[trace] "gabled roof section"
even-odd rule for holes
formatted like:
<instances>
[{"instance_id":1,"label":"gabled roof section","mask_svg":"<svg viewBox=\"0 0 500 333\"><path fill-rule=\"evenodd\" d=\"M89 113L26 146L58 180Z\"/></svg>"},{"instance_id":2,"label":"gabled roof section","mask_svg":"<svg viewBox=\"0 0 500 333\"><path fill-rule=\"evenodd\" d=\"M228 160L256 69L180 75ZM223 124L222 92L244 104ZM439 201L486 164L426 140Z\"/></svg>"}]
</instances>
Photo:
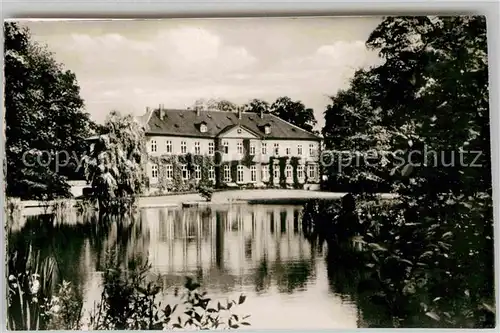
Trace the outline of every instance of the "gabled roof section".
<instances>
[{"instance_id":1,"label":"gabled roof section","mask_svg":"<svg viewBox=\"0 0 500 333\"><path fill-rule=\"evenodd\" d=\"M224 136L229 133L234 129L240 128L251 135L256 136L254 137L259 138L261 137L260 133L257 133L243 125L239 124L234 124L236 125L230 125L225 128L216 135L219 137Z\"/></svg>"},{"instance_id":2,"label":"gabled roof section","mask_svg":"<svg viewBox=\"0 0 500 333\"><path fill-rule=\"evenodd\" d=\"M258 113L242 112L240 118L236 112L222 111L203 111L175 109L152 110L151 114L144 115L142 119L147 119L146 134L151 135L185 136L205 138L215 138L222 132L234 127L238 125L261 138L273 139L321 140L321 138L313 134L287 122L276 116L266 113L264 113L262 119ZM203 133L199 131L199 124L204 121L207 126L207 131ZM264 132L264 127L267 123L271 128L271 132L268 136Z\"/></svg>"}]
</instances>

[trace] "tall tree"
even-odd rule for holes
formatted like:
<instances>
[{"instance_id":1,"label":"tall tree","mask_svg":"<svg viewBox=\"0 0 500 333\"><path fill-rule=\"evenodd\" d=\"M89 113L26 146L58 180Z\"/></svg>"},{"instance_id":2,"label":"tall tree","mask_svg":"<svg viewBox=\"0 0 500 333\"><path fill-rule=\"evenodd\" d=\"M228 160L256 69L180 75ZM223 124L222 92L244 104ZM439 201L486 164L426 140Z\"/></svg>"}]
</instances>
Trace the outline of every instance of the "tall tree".
<instances>
[{"instance_id":1,"label":"tall tree","mask_svg":"<svg viewBox=\"0 0 500 333\"><path fill-rule=\"evenodd\" d=\"M239 106L236 104L227 100L223 99L198 99L191 108L196 109L206 110L229 111L234 111L238 110Z\"/></svg>"},{"instance_id":2,"label":"tall tree","mask_svg":"<svg viewBox=\"0 0 500 333\"><path fill-rule=\"evenodd\" d=\"M4 43L5 55L5 104L7 176L7 195L28 198L38 198L64 196L69 196L69 187L66 181L67 177L77 177L75 171L84 149L82 145L83 139L93 132L94 124L83 110L84 104L79 94L79 87L74 74L55 61L51 53L31 39L29 30L14 23L9 22L4 24L5 39Z\"/></svg>"},{"instance_id":3,"label":"tall tree","mask_svg":"<svg viewBox=\"0 0 500 333\"><path fill-rule=\"evenodd\" d=\"M375 270L387 272L381 279L381 289L387 289L387 299L398 300L398 306L392 309L398 318L409 318L408 314L422 309L422 316L436 320L435 325L453 325L459 327L478 327L492 324L490 320L483 320L485 311L491 315L490 304L494 302L493 247L493 220L492 215L487 46L485 17L456 16L452 17L388 17L374 30L366 44L377 51L385 61L382 65L356 73L349 89L336 95L325 113L326 122L323 132L330 147L364 152L368 148L388 147L390 160L373 167L394 185L394 190L401 196L389 217L381 213L374 222L388 229L389 233L365 238L383 245L384 252L372 264ZM350 178L356 182L357 171L345 167L341 172L343 177ZM404 271L398 263L389 261L394 255L406 261L411 269ZM464 302L459 302L448 295L466 295ZM413 283L425 276L424 286ZM430 304L427 299L441 299L438 304Z\"/></svg>"},{"instance_id":4,"label":"tall tree","mask_svg":"<svg viewBox=\"0 0 500 333\"><path fill-rule=\"evenodd\" d=\"M288 97L279 97L270 107L270 113L274 114L282 119L295 125L307 131L313 132L312 131L317 122L314 116L313 109L304 107L306 106L301 101L294 101Z\"/></svg>"},{"instance_id":5,"label":"tall tree","mask_svg":"<svg viewBox=\"0 0 500 333\"><path fill-rule=\"evenodd\" d=\"M263 100L257 99L252 99L252 100L244 105L243 106L243 111L248 112L260 113L261 112L265 113L269 113L270 106L269 103Z\"/></svg>"},{"instance_id":6,"label":"tall tree","mask_svg":"<svg viewBox=\"0 0 500 333\"><path fill-rule=\"evenodd\" d=\"M114 204L122 205L124 198L127 204L133 202L136 196L142 193L147 184L145 165L147 156L144 129L135 119L132 115L122 116L118 111L112 111L108 116L104 126L107 134L101 134L93 146L89 155L84 157L84 167L86 176L92 187L94 198L99 202L101 213L106 213L111 208L115 208Z\"/></svg>"}]
</instances>

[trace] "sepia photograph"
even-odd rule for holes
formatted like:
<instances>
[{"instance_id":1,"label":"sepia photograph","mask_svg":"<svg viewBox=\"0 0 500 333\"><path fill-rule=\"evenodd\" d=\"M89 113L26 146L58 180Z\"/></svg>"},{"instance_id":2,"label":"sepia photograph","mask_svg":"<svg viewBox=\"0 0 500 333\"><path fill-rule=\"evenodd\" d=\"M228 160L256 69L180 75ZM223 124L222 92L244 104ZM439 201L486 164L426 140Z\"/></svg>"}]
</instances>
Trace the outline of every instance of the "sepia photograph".
<instances>
[{"instance_id":1,"label":"sepia photograph","mask_svg":"<svg viewBox=\"0 0 500 333\"><path fill-rule=\"evenodd\" d=\"M312 17L129 19L21 19L4 21L5 261L6 319L8 330L301 330L375 328L496 328L494 248L487 25L485 16L320 16Z\"/></svg>"}]
</instances>

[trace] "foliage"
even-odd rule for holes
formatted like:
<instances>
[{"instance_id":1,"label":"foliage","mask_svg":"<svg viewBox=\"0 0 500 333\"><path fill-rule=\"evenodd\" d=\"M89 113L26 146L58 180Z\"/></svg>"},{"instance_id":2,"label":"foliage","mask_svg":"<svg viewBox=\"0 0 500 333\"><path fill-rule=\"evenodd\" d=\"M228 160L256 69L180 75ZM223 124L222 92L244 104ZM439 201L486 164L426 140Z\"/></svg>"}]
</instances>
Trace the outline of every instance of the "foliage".
<instances>
[{"instance_id":1,"label":"foliage","mask_svg":"<svg viewBox=\"0 0 500 333\"><path fill-rule=\"evenodd\" d=\"M207 201L211 201L213 194L214 190L212 184L206 181L201 181L199 185L198 186L198 191L203 198Z\"/></svg>"},{"instance_id":2,"label":"foliage","mask_svg":"<svg viewBox=\"0 0 500 333\"><path fill-rule=\"evenodd\" d=\"M275 167L274 162L275 158L274 156L270 156L269 159L269 180L268 184L269 186L273 186L274 184L274 169Z\"/></svg>"},{"instance_id":3,"label":"foliage","mask_svg":"<svg viewBox=\"0 0 500 333\"><path fill-rule=\"evenodd\" d=\"M118 112L114 111L109 115L105 125L107 133L100 136L89 155L85 156L84 161L85 174L92 187L94 199L98 200L101 210L107 210L114 203L133 201L135 196L143 192L147 183L147 178L144 166L146 157L146 152L144 131L140 124L136 122L132 115L122 116Z\"/></svg>"},{"instance_id":4,"label":"foliage","mask_svg":"<svg viewBox=\"0 0 500 333\"><path fill-rule=\"evenodd\" d=\"M34 330L45 329L47 324L42 315L44 312L42 306L44 302L49 297L54 277L54 272L56 268L56 263L54 258L50 257L42 259L40 251L35 251L30 243L27 247L27 251L17 251L16 244L9 243L7 254L7 288L8 292L7 299L7 326L13 330Z\"/></svg>"},{"instance_id":5,"label":"foliage","mask_svg":"<svg viewBox=\"0 0 500 333\"><path fill-rule=\"evenodd\" d=\"M343 183L349 191L363 195L373 189L390 188L400 196L390 207L373 200L359 200L349 220L357 221L344 238L353 237L363 244L367 254L365 261L371 271L372 299L379 299L393 317L392 327L494 327L493 221L492 214L486 30L485 17L451 17L390 17L384 20L370 36L366 46L376 49L384 60L383 64L366 70L357 71L348 89L337 94L325 113L326 124L323 130L326 148L350 152L347 158L366 157L370 150L389 153L379 155L369 164L352 160L350 166L339 168L336 163L326 170L330 181L327 187L331 189ZM334 230L345 230L339 225L347 214L331 215ZM481 151L472 167L474 156L466 154L463 161L459 151ZM324 213L329 210L324 207L320 218L325 220Z\"/></svg>"},{"instance_id":6,"label":"foliage","mask_svg":"<svg viewBox=\"0 0 500 333\"><path fill-rule=\"evenodd\" d=\"M125 270L113 259L108 259L110 264L104 275L104 288L100 302L91 315L90 328L95 329L159 330L180 329L194 329L237 328L242 325L249 325L249 322L243 322L248 316L241 318L230 311L233 305L238 305L244 303L246 297L242 294L237 301L228 301L225 306L219 302L216 307L210 307L212 300L206 296L206 292L199 292L199 284L188 278L185 284L186 293L182 295L180 304L172 306L167 304L164 308L156 299L162 288L160 284L155 282L147 282L147 276L150 266L139 261L133 261L129 263L129 269ZM183 308L183 314L174 319L177 308ZM230 315L223 316L226 312Z\"/></svg>"},{"instance_id":7,"label":"foliage","mask_svg":"<svg viewBox=\"0 0 500 333\"><path fill-rule=\"evenodd\" d=\"M43 46L33 41L27 28L20 27L17 23L7 22L4 26L5 39L4 44L5 55L4 59L5 95L6 149L7 195L29 199L38 199L70 196L67 178L78 178L77 166L79 160L84 153L85 147L81 142L95 130L95 125L84 111L84 105L74 73L64 69L62 65L56 62L52 54Z\"/></svg>"},{"instance_id":8,"label":"foliage","mask_svg":"<svg viewBox=\"0 0 500 333\"><path fill-rule=\"evenodd\" d=\"M298 101L294 101L288 97L279 97L269 108L271 114L273 114L284 120L301 128L307 131L312 132L313 128L317 123L316 119L315 119L313 110L310 108L306 108L302 102Z\"/></svg>"},{"instance_id":9,"label":"foliage","mask_svg":"<svg viewBox=\"0 0 500 333\"><path fill-rule=\"evenodd\" d=\"M259 112L265 113L269 113L270 107L269 103L263 100L257 99L252 99L251 101L247 103L243 106L243 110L246 112L261 113Z\"/></svg>"},{"instance_id":10,"label":"foliage","mask_svg":"<svg viewBox=\"0 0 500 333\"><path fill-rule=\"evenodd\" d=\"M194 109L207 110L212 110L232 112L239 110L239 106L227 100L221 99L198 99L194 104L192 108Z\"/></svg>"},{"instance_id":11,"label":"foliage","mask_svg":"<svg viewBox=\"0 0 500 333\"><path fill-rule=\"evenodd\" d=\"M46 329L51 330L78 330L81 326L82 312L83 302L69 282L63 281L56 293L50 299L46 299L44 304L41 305L42 315L45 319L47 323L46 325Z\"/></svg>"},{"instance_id":12,"label":"foliage","mask_svg":"<svg viewBox=\"0 0 500 333\"><path fill-rule=\"evenodd\" d=\"M300 189L304 186L301 184L300 183L298 177L298 171L297 169L300 162L300 158L295 156L292 156L290 159L290 165L292 166L293 170L293 185L295 189ZM306 171L307 170L303 171L306 172Z\"/></svg>"},{"instance_id":13,"label":"foliage","mask_svg":"<svg viewBox=\"0 0 500 333\"><path fill-rule=\"evenodd\" d=\"M288 158L288 157L284 156L286 157L280 157L278 158L279 162L279 166L280 174L279 183L282 188L286 188L286 182L287 180L285 171Z\"/></svg>"},{"instance_id":14,"label":"foliage","mask_svg":"<svg viewBox=\"0 0 500 333\"><path fill-rule=\"evenodd\" d=\"M21 220L22 214L23 204L19 198L7 198L6 201L5 210L6 224L7 228L17 221Z\"/></svg>"}]
</instances>

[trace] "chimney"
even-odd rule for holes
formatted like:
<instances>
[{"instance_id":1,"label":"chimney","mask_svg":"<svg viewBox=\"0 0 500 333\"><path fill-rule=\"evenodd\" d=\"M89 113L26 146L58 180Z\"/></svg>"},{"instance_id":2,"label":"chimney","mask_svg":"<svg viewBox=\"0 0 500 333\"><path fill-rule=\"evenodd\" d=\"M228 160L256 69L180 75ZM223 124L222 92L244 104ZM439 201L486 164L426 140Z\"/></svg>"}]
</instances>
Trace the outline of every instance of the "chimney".
<instances>
[{"instance_id":1,"label":"chimney","mask_svg":"<svg viewBox=\"0 0 500 333\"><path fill-rule=\"evenodd\" d=\"M159 117L161 120L165 120L166 116L166 109L165 111L164 106L163 104L159 104Z\"/></svg>"},{"instance_id":2,"label":"chimney","mask_svg":"<svg viewBox=\"0 0 500 333\"><path fill-rule=\"evenodd\" d=\"M260 117L262 120L263 116L263 110L261 107L260 112Z\"/></svg>"},{"instance_id":3,"label":"chimney","mask_svg":"<svg viewBox=\"0 0 500 333\"><path fill-rule=\"evenodd\" d=\"M201 115L201 112L200 107L196 107L196 115L199 116Z\"/></svg>"},{"instance_id":4,"label":"chimney","mask_svg":"<svg viewBox=\"0 0 500 333\"><path fill-rule=\"evenodd\" d=\"M150 110L150 108L148 107L146 107L146 114L149 114Z\"/></svg>"},{"instance_id":5,"label":"chimney","mask_svg":"<svg viewBox=\"0 0 500 333\"><path fill-rule=\"evenodd\" d=\"M238 111L238 119L241 119L242 113L241 108L239 108Z\"/></svg>"}]
</instances>

